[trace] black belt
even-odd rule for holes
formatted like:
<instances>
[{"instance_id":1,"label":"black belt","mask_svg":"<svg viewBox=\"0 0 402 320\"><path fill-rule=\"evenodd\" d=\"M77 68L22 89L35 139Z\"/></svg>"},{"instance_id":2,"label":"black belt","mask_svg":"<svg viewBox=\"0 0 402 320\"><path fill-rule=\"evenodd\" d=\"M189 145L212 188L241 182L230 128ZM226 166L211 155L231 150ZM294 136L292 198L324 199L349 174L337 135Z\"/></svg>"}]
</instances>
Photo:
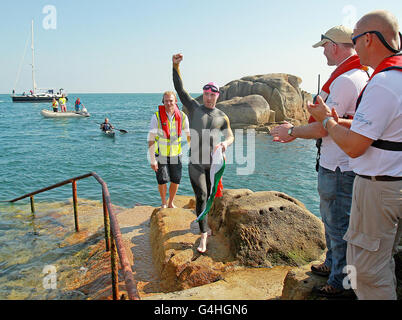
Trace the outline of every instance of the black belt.
<instances>
[{"instance_id":1,"label":"black belt","mask_svg":"<svg viewBox=\"0 0 402 320\"><path fill-rule=\"evenodd\" d=\"M402 180L402 177L383 176L369 176L357 174L359 177L370 180L375 181L398 181Z\"/></svg>"}]
</instances>

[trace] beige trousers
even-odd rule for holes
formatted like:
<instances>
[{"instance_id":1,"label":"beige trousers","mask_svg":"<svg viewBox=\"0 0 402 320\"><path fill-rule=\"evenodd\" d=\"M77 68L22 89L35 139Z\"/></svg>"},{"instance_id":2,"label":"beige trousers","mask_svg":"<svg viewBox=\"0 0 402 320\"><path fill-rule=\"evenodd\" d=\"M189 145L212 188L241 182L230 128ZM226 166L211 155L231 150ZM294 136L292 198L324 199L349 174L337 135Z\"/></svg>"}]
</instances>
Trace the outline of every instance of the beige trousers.
<instances>
[{"instance_id":1,"label":"beige trousers","mask_svg":"<svg viewBox=\"0 0 402 320\"><path fill-rule=\"evenodd\" d=\"M352 206L349 228L343 239L348 242L347 251L347 265L353 267L356 272L350 274L352 285L354 279L356 285L355 292L359 300L396 300L396 288L395 265L393 257L399 244L402 228L402 181L373 181L356 176L354 183Z\"/></svg>"}]
</instances>

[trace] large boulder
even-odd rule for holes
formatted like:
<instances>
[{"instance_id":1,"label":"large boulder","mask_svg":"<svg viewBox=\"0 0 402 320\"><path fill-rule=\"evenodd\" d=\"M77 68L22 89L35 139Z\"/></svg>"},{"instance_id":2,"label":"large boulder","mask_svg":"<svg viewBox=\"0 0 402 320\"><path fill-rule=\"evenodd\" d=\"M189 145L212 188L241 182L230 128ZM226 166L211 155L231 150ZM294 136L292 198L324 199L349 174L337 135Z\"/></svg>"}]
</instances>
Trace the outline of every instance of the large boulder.
<instances>
[{"instance_id":1,"label":"large boulder","mask_svg":"<svg viewBox=\"0 0 402 320\"><path fill-rule=\"evenodd\" d=\"M201 256L197 251L200 237L198 223L193 223L196 217L190 205L181 208L169 209L155 209L151 216L150 227L150 234L154 264L160 277L160 284L163 291L168 292L186 289L212 283L218 281L239 268L249 267L294 266L304 265L320 258L325 247L325 242L322 222L307 210L301 202L283 193L270 191L262 192L253 192L247 189L231 190L225 189L222 197L216 199L208 215L208 223L213 233L208 238L208 252Z\"/></svg>"},{"instance_id":2,"label":"large boulder","mask_svg":"<svg viewBox=\"0 0 402 320\"><path fill-rule=\"evenodd\" d=\"M271 118L264 118L265 123L281 122L285 120L300 124L307 123L309 115L306 110L307 101L312 101L312 95L300 89L300 85L302 81L299 77L293 75L281 73L268 74L249 76L236 80L232 81L220 88L221 92L217 106L220 110L222 106L227 110L230 103L235 107L233 111L228 115L231 123L237 123L238 119L245 115L243 108L236 108L240 101L231 99L238 97L244 97L258 95L265 99L270 109ZM262 121L254 121L253 125L260 125ZM202 103L202 95L196 99ZM245 122L243 127L249 127L249 123ZM220 103L225 102L225 104Z\"/></svg>"},{"instance_id":3,"label":"large boulder","mask_svg":"<svg viewBox=\"0 0 402 320\"><path fill-rule=\"evenodd\" d=\"M270 108L268 103L262 96L253 94L243 97L235 97L229 100L217 103L216 107L224 112L229 117L231 124L231 128L242 128L247 127L253 125L263 125L269 121L270 117Z\"/></svg>"},{"instance_id":4,"label":"large boulder","mask_svg":"<svg viewBox=\"0 0 402 320\"><path fill-rule=\"evenodd\" d=\"M283 193L273 191L255 192L247 190L225 190L223 196L215 200L208 217L209 224L214 234L220 234L227 238L233 255L243 265L258 267L279 265L298 266L306 264L318 259L325 248L324 226L321 220L308 211L301 202Z\"/></svg>"}]
</instances>

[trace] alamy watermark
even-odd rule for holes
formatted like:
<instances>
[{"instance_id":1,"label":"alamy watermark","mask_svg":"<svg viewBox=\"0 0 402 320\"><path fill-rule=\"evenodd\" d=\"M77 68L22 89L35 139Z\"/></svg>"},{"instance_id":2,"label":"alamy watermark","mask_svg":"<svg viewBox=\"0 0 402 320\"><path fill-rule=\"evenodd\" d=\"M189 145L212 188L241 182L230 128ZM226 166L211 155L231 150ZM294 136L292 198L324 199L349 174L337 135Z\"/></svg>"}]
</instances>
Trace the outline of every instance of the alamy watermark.
<instances>
[{"instance_id":1,"label":"alamy watermark","mask_svg":"<svg viewBox=\"0 0 402 320\"><path fill-rule=\"evenodd\" d=\"M57 277L58 275L56 266L52 265L45 265L42 271L43 276L42 283L43 288L47 290L56 290L57 288ZM81 278L82 278L86 276L88 271L88 268L84 267L80 267L79 272Z\"/></svg>"},{"instance_id":2,"label":"alamy watermark","mask_svg":"<svg viewBox=\"0 0 402 320\"><path fill-rule=\"evenodd\" d=\"M342 23L342 25L350 28L353 29L357 21L357 10L355 6L353 5L347 5L343 7L342 12L342 13L344 17Z\"/></svg>"},{"instance_id":3,"label":"alamy watermark","mask_svg":"<svg viewBox=\"0 0 402 320\"><path fill-rule=\"evenodd\" d=\"M343 269L343 273L347 275L346 276L343 280L343 287L345 290L354 289L354 291L357 287L356 282L357 274L356 267L352 265L346 265Z\"/></svg>"},{"instance_id":4,"label":"alamy watermark","mask_svg":"<svg viewBox=\"0 0 402 320\"><path fill-rule=\"evenodd\" d=\"M201 138L198 131L191 129L190 128L191 144L194 148L190 150L191 156L188 156L189 147L185 141L186 137L185 133L183 133L181 138L182 154L181 162L186 165L190 162L193 164L211 164L213 149L211 146L211 140L213 147L217 145L228 136L226 130L221 131L216 129L211 130L207 129L203 129L201 133ZM255 169L255 155L256 151L255 140L256 131L253 129L236 129L234 132L234 144L225 150L226 164L233 164L237 165L236 172L237 175L250 175L254 173ZM153 141L153 136L157 135L162 138L164 133L160 130L156 132L149 132L148 141ZM179 142L172 139L168 145L170 148ZM147 154L148 162L151 163L150 155L151 149L149 149ZM158 162L163 163L163 157L159 157Z\"/></svg>"},{"instance_id":5,"label":"alamy watermark","mask_svg":"<svg viewBox=\"0 0 402 320\"><path fill-rule=\"evenodd\" d=\"M55 30L57 27L57 10L55 6L53 5L45 5L42 10L42 13L47 15L43 18L42 23L42 25L45 30L49 30L51 29Z\"/></svg>"},{"instance_id":6,"label":"alamy watermark","mask_svg":"<svg viewBox=\"0 0 402 320\"><path fill-rule=\"evenodd\" d=\"M45 276L43 278L42 285L43 283L43 288L47 290L53 290L57 289L57 270L55 266L53 265L47 265L43 268L42 272Z\"/></svg>"}]
</instances>

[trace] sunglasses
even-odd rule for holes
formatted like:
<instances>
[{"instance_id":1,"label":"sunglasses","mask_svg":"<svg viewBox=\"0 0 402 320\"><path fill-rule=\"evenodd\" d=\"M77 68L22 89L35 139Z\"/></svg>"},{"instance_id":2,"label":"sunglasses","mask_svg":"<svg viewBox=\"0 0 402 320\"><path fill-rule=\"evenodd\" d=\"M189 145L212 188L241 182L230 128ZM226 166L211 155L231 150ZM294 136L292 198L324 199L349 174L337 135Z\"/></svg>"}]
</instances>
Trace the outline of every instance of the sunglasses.
<instances>
[{"instance_id":1,"label":"sunglasses","mask_svg":"<svg viewBox=\"0 0 402 320\"><path fill-rule=\"evenodd\" d=\"M321 35L321 41L325 39L330 41L335 44L337 43L328 37L324 35Z\"/></svg>"},{"instance_id":2,"label":"sunglasses","mask_svg":"<svg viewBox=\"0 0 402 320\"><path fill-rule=\"evenodd\" d=\"M214 93L219 93L219 89L216 87L212 85L205 85L203 88L204 91L210 90L211 91Z\"/></svg>"},{"instance_id":3,"label":"sunglasses","mask_svg":"<svg viewBox=\"0 0 402 320\"><path fill-rule=\"evenodd\" d=\"M376 34L379 39L385 47L389 50L394 53L397 53L402 50L401 49L397 50L391 47L380 32L376 31L369 31L362 33L352 38L353 45L356 45L357 39L367 34L373 33L371 34ZM402 45L402 36L400 32L399 31L399 35Z\"/></svg>"}]
</instances>

